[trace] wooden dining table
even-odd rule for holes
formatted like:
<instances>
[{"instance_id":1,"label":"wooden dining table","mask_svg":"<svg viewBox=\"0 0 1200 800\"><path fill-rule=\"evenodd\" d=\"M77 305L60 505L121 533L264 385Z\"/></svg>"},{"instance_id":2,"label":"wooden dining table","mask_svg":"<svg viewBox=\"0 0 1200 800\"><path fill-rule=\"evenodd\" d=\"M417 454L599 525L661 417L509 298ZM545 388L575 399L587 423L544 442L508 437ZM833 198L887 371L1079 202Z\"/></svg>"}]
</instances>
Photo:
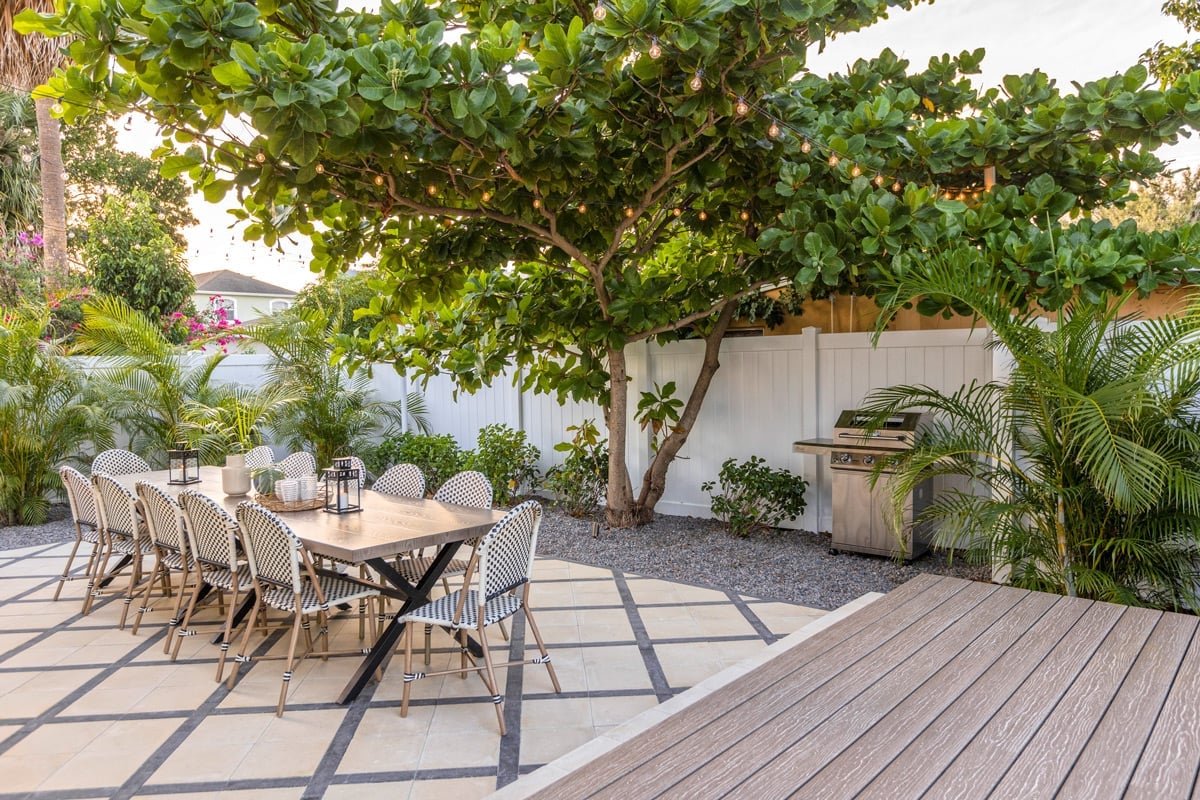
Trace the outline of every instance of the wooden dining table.
<instances>
[{"instance_id":1,"label":"wooden dining table","mask_svg":"<svg viewBox=\"0 0 1200 800\"><path fill-rule=\"evenodd\" d=\"M463 542L486 534L505 512L447 504L427 499L401 498L364 489L361 499L362 511L338 514L319 509L276 512L313 554L371 567L384 581L383 592L402 601L398 611L394 613L338 699L343 705L352 702L376 673L386 667L405 629L401 617L427 601L430 593ZM218 501L233 515L239 503L254 499L253 495L230 496L223 493L220 467L200 467L200 481L185 485L169 483L167 470L116 476L118 481L132 490L138 480L156 484L176 496L183 489L200 492ZM415 585L407 581L394 567L395 555L434 546L438 550L429 568Z\"/></svg>"}]
</instances>

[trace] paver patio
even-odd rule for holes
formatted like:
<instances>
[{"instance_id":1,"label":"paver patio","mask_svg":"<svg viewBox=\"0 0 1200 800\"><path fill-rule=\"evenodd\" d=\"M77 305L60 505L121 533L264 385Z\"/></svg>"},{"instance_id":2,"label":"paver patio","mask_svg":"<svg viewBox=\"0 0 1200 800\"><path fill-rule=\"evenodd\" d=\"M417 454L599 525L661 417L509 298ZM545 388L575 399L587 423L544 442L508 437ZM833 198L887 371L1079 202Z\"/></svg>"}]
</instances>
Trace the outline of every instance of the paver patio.
<instances>
[{"instance_id":1,"label":"paver patio","mask_svg":"<svg viewBox=\"0 0 1200 800\"><path fill-rule=\"evenodd\" d=\"M213 682L217 650L204 635L186 638L177 664L161 654L169 604L158 599L137 637L116 629L120 600L105 599L85 618L78 614L83 581L68 582L58 603L50 600L69 546L64 544L0 552L0 776L0 798L201 797L240 798L479 798L588 741L824 615L825 611L552 559L537 560L532 599L564 691L555 696L545 671L535 665L503 674L509 734L502 738L479 678L450 676L416 681L409 718L400 718L400 661L348 707L334 701L359 659L305 660L296 670L284 717L274 717L282 662L258 662L246 667L232 692ZM347 614L330 625L335 647L358 647L356 617ZM281 633L255 640L260 653L284 648ZM457 662L457 652L435 651L434 668ZM512 632L514 643L525 641L520 619ZM215 625L215 610L203 617Z\"/></svg>"}]
</instances>

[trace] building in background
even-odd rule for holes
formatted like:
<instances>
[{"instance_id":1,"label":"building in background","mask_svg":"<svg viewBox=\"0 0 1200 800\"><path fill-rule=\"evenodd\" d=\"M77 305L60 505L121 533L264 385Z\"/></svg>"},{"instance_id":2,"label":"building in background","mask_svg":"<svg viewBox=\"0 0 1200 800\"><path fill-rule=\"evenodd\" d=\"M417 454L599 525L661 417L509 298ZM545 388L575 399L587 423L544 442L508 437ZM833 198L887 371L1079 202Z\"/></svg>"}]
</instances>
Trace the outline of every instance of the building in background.
<instances>
[{"instance_id":1,"label":"building in background","mask_svg":"<svg viewBox=\"0 0 1200 800\"><path fill-rule=\"evenodd\" d=\"M229 319L238 319L244 323L289 308L294 301L297 292L230 270L218 270L193 275L197 286L192 299L197 310L208 308L213 297L219 298L216 302L225 308Z\"/></svg>"}]
</instances>

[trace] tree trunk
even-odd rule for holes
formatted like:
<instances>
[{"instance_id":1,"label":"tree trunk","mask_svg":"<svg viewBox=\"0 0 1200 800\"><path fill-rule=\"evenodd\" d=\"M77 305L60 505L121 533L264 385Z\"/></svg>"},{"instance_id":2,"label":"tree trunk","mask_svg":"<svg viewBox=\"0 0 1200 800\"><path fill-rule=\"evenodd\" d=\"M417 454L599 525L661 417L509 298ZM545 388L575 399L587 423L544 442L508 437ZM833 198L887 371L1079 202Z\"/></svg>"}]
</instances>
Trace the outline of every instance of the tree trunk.
<instances>
[{"instance_id":1,"label":"tree trunk","mask_svg":"<svg viewBox=\"0 0 1200 800\"><path fill-rule=\"evenodd\" d=\"M624 351L619 349L609 349L608 354L610 381L610 401L605 410L606 424L609 435L609 453L608 480L605 515L607 524L613 527L630 527L639 523L626 458L628 394L628 377Z\"/></svg>"},{"instance_id":2,"label":"tree trunk","mask_svg":"<svg viewBox=\"0 0 1200 800\"><path fill-rule=\"evenodd\" d=\"M38 130L41 174L45 285L49 290L66 286L68 273L65 198L65 182L62 158L60 122L52 116L50 111L55 102L54 98L35 96L34 100Z\"/></svg>"},{"instance_id":3,"label":"tree trunk","mask_svg":"<svg viewBox=\"0 0 1200 800\"><path fill-rule=\"evenodd\" d=\"M701 367L679 420L659 448L644 475L636 505L639 524L652 521L655 514L655 506L665 492L667 471L693 429L701 407L711 385L712 379L719 368L719 350L725 333L734 315L735 304L730 302L723 307L714 328L705 338L705 351Z\"/></svg>"}]
</instances>

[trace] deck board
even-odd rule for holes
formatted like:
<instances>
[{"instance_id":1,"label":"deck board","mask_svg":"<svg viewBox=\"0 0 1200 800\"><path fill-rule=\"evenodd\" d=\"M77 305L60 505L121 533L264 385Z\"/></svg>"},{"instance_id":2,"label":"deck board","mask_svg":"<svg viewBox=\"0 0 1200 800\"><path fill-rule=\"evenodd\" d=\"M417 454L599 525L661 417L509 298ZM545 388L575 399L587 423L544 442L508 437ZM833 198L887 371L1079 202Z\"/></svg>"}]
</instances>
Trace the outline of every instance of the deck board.
<instances>
[{"instance_id":1,"label":"deck board","mask_svg":"<svg viewBox=\"0 0 1200 800\"><path fill-rule=\"evenodd\" d=\"M924 575L812 636L555 781L531 796L568 800L574 798L887 798L1188 797L1195 791L1200 755L1200 631L1198 618Z\"/></svg>"}]
</instances>

